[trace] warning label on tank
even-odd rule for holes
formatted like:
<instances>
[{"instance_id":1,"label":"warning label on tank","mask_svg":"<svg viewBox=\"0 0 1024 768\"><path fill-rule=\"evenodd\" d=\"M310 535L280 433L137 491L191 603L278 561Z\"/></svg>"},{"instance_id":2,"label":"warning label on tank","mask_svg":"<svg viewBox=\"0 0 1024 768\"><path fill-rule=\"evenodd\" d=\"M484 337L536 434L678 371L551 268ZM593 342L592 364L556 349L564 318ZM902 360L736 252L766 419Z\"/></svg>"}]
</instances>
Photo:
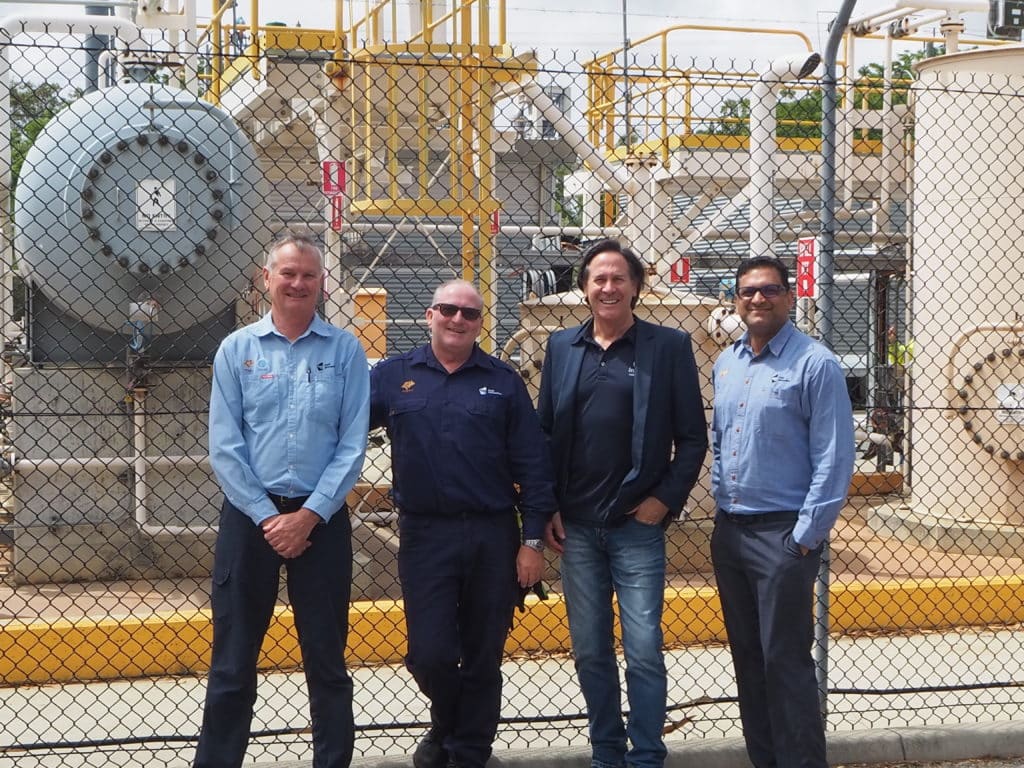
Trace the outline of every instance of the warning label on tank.
<instances>
[{"instance_id":1,"label":"warning label on tank","mask_svg":"<svg viewBox=\"0 0 1024 768\"><path fill-rule=\"evenodd\" d=\"M175 223L176 215L175 190L176 185L174 180L143 179L139 181L136 193L137 210L136 219L136 226L139 231L168 231L176 229Z\"/></svg>"},{"instance_id":2,"label":"warning label on tank","mask_svg":"<svg viewBox=\"0 0 1024 768\"><path fill-rule=\"evenodd\" d=\"M1001 423L1019 425L1024 424L1024 384L1017 382L998 385L995 392L999 405L995 413L996 420Z\"/></svg>"}]
</instances>

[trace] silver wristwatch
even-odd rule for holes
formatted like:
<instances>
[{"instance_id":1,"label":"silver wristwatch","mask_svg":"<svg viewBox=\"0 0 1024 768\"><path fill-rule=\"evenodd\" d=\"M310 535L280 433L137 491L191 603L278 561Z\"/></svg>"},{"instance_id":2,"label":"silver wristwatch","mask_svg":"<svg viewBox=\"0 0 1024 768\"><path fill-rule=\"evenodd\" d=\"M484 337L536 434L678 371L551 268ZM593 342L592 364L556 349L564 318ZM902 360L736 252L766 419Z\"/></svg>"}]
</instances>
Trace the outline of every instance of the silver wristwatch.
<instances>
[{"instance_id":1,"label":"silver wristwatch","mask_svg":"<svg viewBox=\"0 0 1024 768\"><path fill-rule=\"evenodd\" d=\"M538 552L544 552L544 543L542 539L527 539L523 541L523 545L532 549Z\"/></svg>"}]
</instances>

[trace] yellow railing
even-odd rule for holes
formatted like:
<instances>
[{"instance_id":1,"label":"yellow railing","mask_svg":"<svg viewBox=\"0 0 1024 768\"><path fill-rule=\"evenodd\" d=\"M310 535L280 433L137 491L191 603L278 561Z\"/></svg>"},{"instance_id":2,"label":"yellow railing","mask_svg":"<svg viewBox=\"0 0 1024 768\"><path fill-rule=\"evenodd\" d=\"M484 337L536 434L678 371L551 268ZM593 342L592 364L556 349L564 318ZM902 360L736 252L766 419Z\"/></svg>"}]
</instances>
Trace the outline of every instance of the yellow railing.
<instances>
[{"instance_id":1,"label":"yellow railing","mask_svg":"<svg viewBox=\"0 0 1024 768\"><path fill-rule=\"evenodd\" d=\"M346 51L386 52L390 49L402 52L432 52L440 48L449 53L489 57L498 53L507 54L507 0L451 0L449 11L436 19L432 2L422 2L418 31L400 35L399 0L379 0L375 3L366 2L363 16L345 27L344 0L335 0L335 30L319 30L273 24L261 26L258 0L250 0L249 21L241 26L224 23L224 12L235 6L215 0L210 22L202 29L200 43L210 40L210 68L199 76L208 82L207 99L218 105L225 89L238 78L248 74L254 81L260 78L260 58L269 50L333 51L333 60L326 65L326 73L331 77L339 70ZM246 35L248 39L242 55L234 55L233 37L237 35ZM450 24L450 39L446 39Z\"/></svg>"},{"instance_id":2,"label":"yellow railing","mask_svg":"<svg viewBox=\"0 0 1024 768\"><path fill-rule=\"evenodd\" d=\"M586 117L590 142L612 155L623 142L629 148L641 143L659 153L663 162L667 163L671 137L693 133L694 121L708 122L708 117L697 117L694 112L695 96L701 88L716 90L748 86L756 73L741 71L715 71L678 67L670 50L670 38L681 32L722 32L793 37L809 52L813 50L810 37L799 31L749 27L687 24L671 26L633 42L629 52L649 50L653 43L657 50L652 65L627 69L618 60L626 49L618 48L596 57L584 65L586 76ZM628 136L617 136L616 129L629 125ZM628 81L629 107L625 102L623 84ZM645 135L638 135L639 141L632 141L640 128ZM636 110L635 104L645 105L646 109Z\"/></svg>"},{"instance_id":3,"label":"yellow railing","mask_svg":"<svg viewBox=\"0 0 1024 768\"><path fill-rule=\"evenodd\" d=\"M678 25L666 28L630 44L629 53L649 53L653 47L656 51L650 65L623 67L622 58L625 49L621 47L598 56L585 64L586 86L585 115L588 139L610 157L622 158L629 154L654 155L667 165L671 152L682 146L717 148L746 146L748 117L701 112L700 105L722 105L725 100L752 87L760 73L751 71L680 68L670 52L670 37L681 32L720 33L792 37L807 52L813 51L811 39L801 31L737 26L699 25ZM839 89L840 107L852 96L856 107L865 109L871 95L892 87L897 94L906 92L913 81L897 79L885 86L879 78L857 77L851 86ZM780 148L798 148L802 151L815 151L820 144L818 139L780 139ZM879 143L859 134L855 139L854 153L879 152ZM1005 41L971 39L961 43L967 46L1005 45ZM818 126L816 121L779 120L778 126ZM915 36L904 38L900 42L943 42L942 38ZM724 131L721 126L743 126L744 130ZM838 61L839 73L844 73L846 61ZM809 89L794 83L792 90Z\"/></svg>"}]
</instances>

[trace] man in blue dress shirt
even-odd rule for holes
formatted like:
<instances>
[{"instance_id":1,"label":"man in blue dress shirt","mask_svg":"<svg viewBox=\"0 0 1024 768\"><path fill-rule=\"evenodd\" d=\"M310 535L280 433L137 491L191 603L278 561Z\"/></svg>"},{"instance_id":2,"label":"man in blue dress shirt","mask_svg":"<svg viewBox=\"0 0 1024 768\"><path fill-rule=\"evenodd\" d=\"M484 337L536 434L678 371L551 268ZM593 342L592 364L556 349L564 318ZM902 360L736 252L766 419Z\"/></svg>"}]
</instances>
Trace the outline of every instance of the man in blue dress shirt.
<instances>
[{"instance_id":1,"label":"man in blue dress shirt","mask_svg":"<svg viewBox=\"0 0 1024 768\"><path fill-rule=\"evenodd\" d=\"M713 459L712 490L718 509L711 544L712 558L736 675L741 717L748 755L755 768L826 768L826 749L811 647L813 640L812 596L823 545L845 502L853 470L854 444L852 411L843 373L832 352L795 329L788 317L793 303L787 268L775 258L758 257L741 262L736 275L736 309L748 328L743 337L720 355L714 367Z\"/></svg>"},{"instance_id":2,"label":"man in blue dress shirt","mask_svg":"<svg viewBox=\"0 0 1024 768\"><path fill-rule=\"evenodd\" d=\"M242 763L248 740L256 694L258 654L276 604L280 566L287 570L287 586L300 642L309 695L314 768L348 768L353 754L352 684L344 662L352 572L351 527L344 501L362 469L367 438L369 384L366 357L355 336L326 323L315 314L325 271L321 251L308 237L286 236L271 247L262 273L272 305L268 316L227 336L215 356L209 420L210 462L224 493L213 570L212 603L214 638L203 722L194 768L238 768Z\"/></svg>"},{"instance_id":3,"label":"man in blue dress shirt","mask_svg":"<svg viewBox=\"0 0 1024 768\"><path fill-rule=\"evenodd\" d=\"M542 534L554 508L553 483L546 443L531 401L518 372L479 349L475 342L481 329L482 298L472 284L457 279L440 285L426 314L431 336L430 344L379 363L371 372L371 426L386 426L391 445L394 502L399 512L400 544L398 562L408 633L407 667L430 702L431 729L414 751L414 768L484 767L490 755L500 713L502 652L520 590L539 582L544 564Z\"/></svg>"}]
</instances>

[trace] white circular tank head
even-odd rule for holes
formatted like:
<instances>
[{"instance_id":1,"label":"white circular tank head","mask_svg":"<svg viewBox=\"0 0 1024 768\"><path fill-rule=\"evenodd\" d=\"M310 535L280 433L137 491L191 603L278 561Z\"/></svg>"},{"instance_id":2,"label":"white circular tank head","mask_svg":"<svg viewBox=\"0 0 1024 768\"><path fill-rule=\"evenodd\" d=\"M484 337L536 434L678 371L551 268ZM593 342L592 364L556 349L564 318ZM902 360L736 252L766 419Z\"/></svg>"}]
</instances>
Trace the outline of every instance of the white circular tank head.
<instances>
[{"instance_id":1,"label":"white circular tank head","mask_svg":"<svg viewBox=\"0 0 1024 768\"><path fill-rule=\"evenodd\" d=\"M225 113L187 92L153 84L126 84L89 93L56 115L44 128L27 155L19 179L15 200L16 245L25 276L63 311L94 328L122 332L130 306L141 295L151 297L161 310L151 321L156 334L182 331L222 312L246 287L253 262L266 238L262 175L248 139Z\"/></svg>"}]
</instances>

